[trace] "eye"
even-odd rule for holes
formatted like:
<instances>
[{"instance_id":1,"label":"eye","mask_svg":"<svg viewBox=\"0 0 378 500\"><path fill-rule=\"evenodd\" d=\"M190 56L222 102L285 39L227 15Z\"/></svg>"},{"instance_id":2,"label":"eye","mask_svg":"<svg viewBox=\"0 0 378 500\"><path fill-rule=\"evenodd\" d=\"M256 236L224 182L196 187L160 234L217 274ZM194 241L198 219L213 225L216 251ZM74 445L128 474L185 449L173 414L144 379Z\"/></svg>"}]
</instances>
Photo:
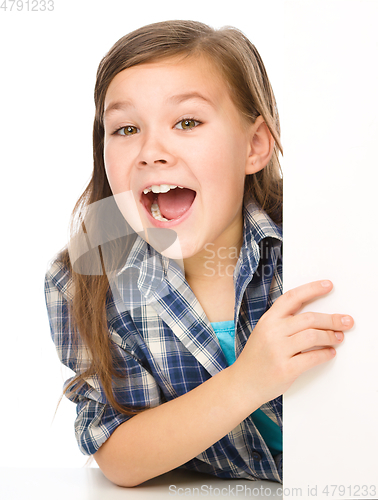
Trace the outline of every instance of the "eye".
<instances>
[{"instance_id":1,"label":"eye","mask_svg":"<svg viewBox=\"0 0 378 500\"><path fill-rule=\"evenodd\" d=\"M137 127L133 126L125 126L127 127L122 127L118 129L113 133L116 134L124 136L129 136L133 135L137 133L139 129Z\"/></svg>"},{"instance_id":2,"label":"eye","mask_svg":"<svg viewBox=\"0 0 378 500\"><path fill-rule=\"evenodd\" d=\"M198 126L198 125L202 123L192 118L185 118L176 124L175 127L181 130L189 130L194 128Z\"/></svg>"}]
</instances>

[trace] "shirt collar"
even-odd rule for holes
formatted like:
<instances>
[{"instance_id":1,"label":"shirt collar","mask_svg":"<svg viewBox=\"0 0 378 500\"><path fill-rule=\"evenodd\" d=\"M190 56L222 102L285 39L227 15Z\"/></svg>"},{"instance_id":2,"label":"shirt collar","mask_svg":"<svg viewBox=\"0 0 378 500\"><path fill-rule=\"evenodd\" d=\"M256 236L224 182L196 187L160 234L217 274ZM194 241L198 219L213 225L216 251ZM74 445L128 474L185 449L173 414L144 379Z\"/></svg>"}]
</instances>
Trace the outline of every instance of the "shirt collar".
<instances>
[{"instance_id":1,"label":"shirt collar","mask_svg":"<svg viewBox=\"0 0 378 500\"><path fill-rule=\"evenodd\" d=\"M130 251L122 268L112 275L109 275L109 282L113 292L113 296L121 299L122 306L128 309L132 309L148 302L163 282L169 267L175 265L174 261L171 263L169 259L158 252L150 245L138 234L138 236ZM166 286L166 293L170 293Z\"/></svg>"},{"instance_id":2,"label":"shirt collar","mask_svg":"<svg viewBox=\"0 0 378 500\"><path fill-rule=\"evenodd\" d=\"M260 259L260 245L263 240L270 238L274 238L279 246L282 241L282 228L273 222L266 212L261 209L258 204L253 201L249 201L244 207L244 236L239 258L234 275L236 280L241 267L248 268L248 274L253 274L257 267Z\"/></svg>"},{"instance_id":3,"label":"shirt collar","mask_svg":"<svg viewBox=\"0 0 378 500\"><path fill-rule=\"evenodd\" d=\"M282 228L272 221L265 211L262 210L257 203L253 201L249 201L244 207L244 244L246 241L246 237L249 244L252 238L259 244L262 239L269 237L275 238L282 241Z\"/></svg>"}]
</instances>

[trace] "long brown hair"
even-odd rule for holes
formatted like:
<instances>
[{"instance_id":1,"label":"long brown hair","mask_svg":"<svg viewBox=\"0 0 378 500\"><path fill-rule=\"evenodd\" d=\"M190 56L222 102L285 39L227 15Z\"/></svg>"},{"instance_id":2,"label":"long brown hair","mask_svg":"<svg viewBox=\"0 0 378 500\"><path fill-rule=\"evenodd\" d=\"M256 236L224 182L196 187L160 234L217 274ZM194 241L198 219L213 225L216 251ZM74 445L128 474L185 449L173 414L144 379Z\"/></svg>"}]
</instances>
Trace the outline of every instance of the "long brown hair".
<instances>
[{"instance_id":1,"label":"long brown hair","mask_svg":"<svg viewBox=\"0 0 378 500\"><path fill-rule=\"evenodd\" d=\"M104 132L103 119L105 95L112 79L122 70L140 64L179 55L186 56L204 55L211 59L222 75L235 105L247 122L253 123L261 114L275 141L274 152L268 165L258 173L246 176L244 194L245 198L252 198L280 225L282 218L282 180L278 155L281 150L279 119L274 95L262 60L254 45L237 29L228 27L216 30L200 22L188 21L165 21L142 27L118 40L101 61L98 69L94 95L96 108L93 132L93 153L94 161L92 178L77 203L73 212L72 237L80 231L87 231L86 209L95 202L111 197L112 193L106 176L103 156L104 144ZM66 388L65 393L76 388L92 375L96 374L109 402L117 410L126 414L135 414L135 409L127 408L116 400L113 391L114 378L122 377L122 370L114 364L115 357L108 330L105 308L109 286L106 273L93 275L75 271L75 266L71 265L69 253L65 248L57 258L70 270L74 288L74 294L70 306L71 318L75 333L88 348L91 362L87 370L77 375ZM114 259L121 261L125 249L113 244ZM100 248L100 265L104 268Z\"/></svg>"}]
</instances>

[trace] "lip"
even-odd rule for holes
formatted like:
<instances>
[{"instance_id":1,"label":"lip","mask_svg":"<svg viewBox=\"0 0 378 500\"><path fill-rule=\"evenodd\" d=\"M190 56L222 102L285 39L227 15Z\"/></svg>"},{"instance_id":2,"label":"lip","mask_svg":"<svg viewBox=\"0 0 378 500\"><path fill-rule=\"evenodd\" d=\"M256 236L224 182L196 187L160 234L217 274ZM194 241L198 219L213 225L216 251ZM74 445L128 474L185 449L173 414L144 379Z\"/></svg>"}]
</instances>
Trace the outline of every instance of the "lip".
<instances>
[{"instance_id":1,"label":"lip","mask_svg":"<svg viewBox=\"0 0 378 500\"><path fill-rule=\"evenodd\" d=\"M143 193L144 195L144 190L151 187L151 186L155 185L159 186L163 184L169 185L173 185L180 186L184 188L191 189L194 191L196 191L193 189L188 187L181 184L170 181L168 182L164 181L160 181L158 182L154 182L147 184L143 187L141 189L139 192L140 199L142 199Z\"/></svg>"}]
</instances>

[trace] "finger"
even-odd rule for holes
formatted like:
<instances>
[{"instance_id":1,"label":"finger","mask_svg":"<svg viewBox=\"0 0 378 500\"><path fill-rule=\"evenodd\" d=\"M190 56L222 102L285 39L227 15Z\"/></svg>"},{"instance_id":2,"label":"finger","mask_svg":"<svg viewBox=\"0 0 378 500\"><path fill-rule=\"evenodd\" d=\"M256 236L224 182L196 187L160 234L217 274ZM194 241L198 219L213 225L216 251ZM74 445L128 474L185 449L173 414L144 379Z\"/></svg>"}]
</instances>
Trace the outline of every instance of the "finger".
<instances>
[{"instance_id":1,"label":"finger","mask_svg":"<svg viewBox=\"0 0 378 500\"><path fill-rule=\"evenodd\" d=\"M295 356L291 360L292 368L296 377L308 370L316 366L326 362L334 358L336 354L336 350L332 347L327 347L322 349L318 349L301 353Z\"/></svg>"},{"instance_id":2,"label":"finger","mask_svg":"<svg viewBox=\"0 0 378 500\"><path fill-rule=\"evenodd\" d=\"M309 283L292 289L286 292L276 300L272 307L279 316L284 317L294 314L307 302L330 292L334 286L329 280L323 280Z\"/></svg>"},{"instance_id":3,"label":"finger","mask_svg":"<svg viewBox=\"0 0 378 500\"><path fill-rule=\"evenodd\" d=\"M290 337L290 355L294 355L306 350L316 347L324 346L331 346L339 344L343 341L344 337L343 332L330 330L324 330L310 329L308 330L302 331Z\"/></svg>"},{"instance_id":4,"label":"finger","mask_svg":"<svg viewBox=\"0 0 378 500\"><path fill-rule=\"evenodd\" d=\"M354 325L354 321L352 317L348 315L338 314L332 314L313 312L305 312L286 319L284 329L291 334L296 334L302 331L312 329L342 331L350 329Z\"/></svg>"}]
</instances>

